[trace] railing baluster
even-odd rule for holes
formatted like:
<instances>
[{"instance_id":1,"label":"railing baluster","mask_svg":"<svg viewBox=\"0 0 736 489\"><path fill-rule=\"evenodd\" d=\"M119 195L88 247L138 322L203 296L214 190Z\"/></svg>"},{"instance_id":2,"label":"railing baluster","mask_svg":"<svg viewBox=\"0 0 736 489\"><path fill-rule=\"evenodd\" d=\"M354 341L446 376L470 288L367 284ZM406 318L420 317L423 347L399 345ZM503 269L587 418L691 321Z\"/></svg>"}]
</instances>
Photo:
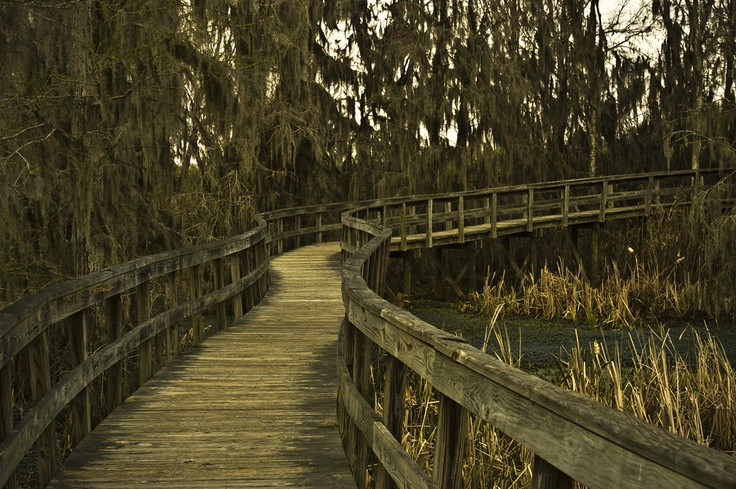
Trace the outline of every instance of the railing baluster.
<instances>
[{"instance_id":1,"label":"railing baluster","mask_svg":"<svg viewBox=\"0 0 736 489\"><path fill-rule=\"evenodd\" d=\"M7 362L0 370L0 444L6 439L13 429L13 408L14 402L12 384L12 362ZM6 489L16 489L17 483L15 472L13 472L3 487Z\"/></svg>"},{"instance_id":2,"label":"railing baluster","mask_svg":"<svg viewBox=\"0 0 736 489\"><path fill-rule=\"evenodd\" d=\"M463 407L450 398L439 392L439 410L433 474L433 479L441 489L459 489L463 487L462 471L465 445L468 429L468 413Z\"/></svg>"},{"instance_id":3,"label":"railing baluster","mask_svg":"<svg viewBox=\"0 0 736 489\"><path fill-rule=\"evenodd\" d=\"M86 386L75 398L70 404L70 408L72 419L71 432L69 433L71 445L76 446L91 430L91 415L89 390ZM85 310L73 314L68 321L70 342L70 363L72 368L78 366L87 358L88 338L87 324Z\"/></svg>"},{"instance_id":4,"label":"railing baluster","mask_svg":"<svg viewBox=\"0 0 736 489\"><path fill-rule=\"evenodd\" d=\"M602 186L600 198L599 223L604 223L606 220L606 213L608 193L609 189L608 188L608 182L604 180L602 183Z\"/></svg>"},{"instance_id":5,"label":"railing baluster","mask_svg":"<svg viewBox=\"0 0 736 489\"><path fill-rule=\"evenodd\" d=\"M143 385L152 375L152 349L153 337L142 343L139 348L139 385ZM149 282L140 283L136 290L136 306L137 314L136 318L138 326L150 319L150 305Z\"/></svg>"},{"instance_id":6,"label":"railing baluster","mask_svg":"<svg viewBox=\"0 0 736 489\"><path fill-rule=\"evenodd\" d=\"M533 489L572 489L576 486L574 480L540 457L535 454L533 463L532 486Z\"/></svg>"},{"instance_id":7,"label":"railing baluster","mask_svg":"<svg viewBox=\"0 0 736 489\"><path fill-rule=\"evenodd\" d=\"M315 224L318 228L322 226L322 214L323 213L319 212L316 215L315 220ZM323 232L319 231L316 236L316 243L322 243L323 237Z\"/></svg>"},{"instance_id":8,"label":"railing baluster","mask_svg":"<svg viewBox=\"0 0 736 489\"><path fill-rule=\"evenodd\" d=\"M47 330L39 334L29 345L31 388L34 403L39 403L51 388L51 383L49 357L49 331ZM52 422L41 434L36 443L39 484L39 488L45 488L50 482L57 468L56 454L57 450L57 439L55 427Z\"/></svg>"},{"instance_id":9,"label":"railing baluster","mask_svg":"<svg viewBox=\"0 0 736 489\"><path fill-rule=\"evenodd\" d=\"M111 412L121 404L123 399L123 359L111 367L106 373L106 377L105 400L108 413ZM120 294L116 294L106 300L105 315L105 320L107 328L107 340L108 344L112 343L119 339L122 335L123 309L122 298Z\"/></svg>"},{"instance_id":10,"label":"railing baluster","mask_svg":"<svg viewBox=\"0 0 736 489\"><path fill-rule=\"evenodd\" d=\"M202 272L201 265L194 265L189 270L189 274L190 300L194 300L202 296ZM192 317L192 342L195 346L200 344L204 339L204 332L203 317L201 312L197 312Z\"/></svg>"},{"instance_id":11,"label":"railing baluster","mask_svg":"<svg viewBox=\"0 0 736 489\"><path fill-rule=\"evenodd\" d=\"M426 241L428 249L433 247L433 235L432 237L433 229L433 199L429 198L427 202L426 217L427 221L426 226Z\"/></svg>"},{"instance_id":12,"label":"railing baluster","mask_svg":"<svg viewBox=\"0 0 736 489\"><path fill-rule=\"evenodd\" d=\"M218 291L224 287L224 267L222 258L217 258L212 262L214 286L215 290ZM218 331L224 329L227 324L227 319L225 305L224 301L217 304L216 308L217 314Z\"/></svg>"},{"instance_id":13,"label":"railing baluster","mask_svg":"<svg viewBox=\"0 0 736 489\"><path fill-rule=\"evenodd\" d=\"M235 283L239 281L241 277L240 270L240 253L235 253L229 256L231 277L231 283ZM238 293L233 298L233 314L235 321L243 315L243 293Z\"/></svg>"},{"instance_id":14,"label":"railing baluster","mask_svg":"<svg viewBox=\"0 0 736 489\"><path fill-rule=\"evenodd\" d=\"M527 207L527 232L531 233L533 231L534 221L534 210L533 212L534 204L534 189L530 187L528 190Z\"/></svg>"},{"instance_id":15,"label":"railing baluster","mask_svg":"<svg viewBox=\"0 0 736 489\"><path fill-rule=\"evenodd\" d=\"M403 202L402 205L400 219L400 247L401 251L406 251L407 232L406 223L407 206L406 202Z\"/></svg>"},{"instance_id":16,"label":"railing baluster","mask_svg":"<svg viewBox=\"0 0 736 489\"><path fill-rule=\"evenodd\" d=\"M403 434L403 425L405 406L406 384L406 377L407 369L406 365L391 355L388 355L387 365L384 379L383 422L387 429L396 440L401 442ZM395 483L382 466L378 473L377 480L377 488L382 489L392 489L397 487Z\"/></svg>"},{"instance_id":17,"label":"railing baluster","mask_svg":"<svg viewBox=\"0 0 736 489\"><path fill-rule=\"evenodd\" d=\"M458 235L459 243L465 243L465 226L464 201L464 197L461 195L458 200L457 210L458 228Z\"/></svg>"},{"instance_id":18,"label":"railing baluster","mask_svg":"<svg viewBox=\"0 0 736 489\"><path fill-rule=\"evenodd\" d=\"M179 336L178 334L179 324L175 323L170 326L166 332L166 359L168 363L179 354ZM177 293L178 289L177 284L177 272L171 272L166 276L165 293L166 297L165 304L166 309L170 310L177 306L178 302L178 298Z\"/></svg>"},{"instance_id":19,"label":"railing baluster","mask_svg":"<svg viewBox=\"0 0 736 489\"><path fill-rule=\"evenodd\" d=\"M491 198L491 214L492 238L497 238L497 216L498 198L498 194L494 191Z\"/></svg>"}]
</instances>

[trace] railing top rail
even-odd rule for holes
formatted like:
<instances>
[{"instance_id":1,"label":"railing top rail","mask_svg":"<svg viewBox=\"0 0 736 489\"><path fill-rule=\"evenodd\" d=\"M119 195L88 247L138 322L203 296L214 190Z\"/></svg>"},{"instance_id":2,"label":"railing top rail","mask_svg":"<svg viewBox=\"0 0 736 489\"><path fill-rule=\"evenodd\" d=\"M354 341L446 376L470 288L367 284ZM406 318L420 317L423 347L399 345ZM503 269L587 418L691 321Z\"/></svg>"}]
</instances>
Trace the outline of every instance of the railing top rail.
<instances>
[{"instance_id":1,"label":"railing top rail","mask_svg":"<svg viewBox=\"0 0 736 489\"><path fill-rule=\"evenodd\" d=\"M55 284L22 298L0 310L0 369L4 366L37 335L53 324L64 319L94 303L134 288L141 283L178 270L200 264L218 257L224 257L237 252L265 238L267 233L267 222L260 216L256 216L256 226L244 233L227 239L141 257L128 262Z\"/></svg>"}]
</instances>

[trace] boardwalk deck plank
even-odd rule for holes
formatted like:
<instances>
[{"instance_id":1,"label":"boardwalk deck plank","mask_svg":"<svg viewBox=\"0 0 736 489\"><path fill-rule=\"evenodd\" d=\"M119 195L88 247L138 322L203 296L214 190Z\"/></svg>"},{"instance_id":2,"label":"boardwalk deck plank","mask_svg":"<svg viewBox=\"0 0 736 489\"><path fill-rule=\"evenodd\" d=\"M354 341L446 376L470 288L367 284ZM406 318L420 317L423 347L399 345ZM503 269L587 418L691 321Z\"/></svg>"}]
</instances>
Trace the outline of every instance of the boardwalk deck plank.
<instances>
[{"instance_id":1,"label":"boardwalk deck plank","mask_svg":"<svg viewBox=\"0 0 736 489\"><path fill-rule=\"evenodd\" d=\"M335 357L337 333L344 313L341 297L338 246L334 243L305 247L272 259L271 286L262 303L243 318L166 367L127 400L80 443L51 484L50 488L106 488L138 486L159 488L254 487L355 487L338 436L335 413L336 391Z\"/></svg>"}]
</instances>

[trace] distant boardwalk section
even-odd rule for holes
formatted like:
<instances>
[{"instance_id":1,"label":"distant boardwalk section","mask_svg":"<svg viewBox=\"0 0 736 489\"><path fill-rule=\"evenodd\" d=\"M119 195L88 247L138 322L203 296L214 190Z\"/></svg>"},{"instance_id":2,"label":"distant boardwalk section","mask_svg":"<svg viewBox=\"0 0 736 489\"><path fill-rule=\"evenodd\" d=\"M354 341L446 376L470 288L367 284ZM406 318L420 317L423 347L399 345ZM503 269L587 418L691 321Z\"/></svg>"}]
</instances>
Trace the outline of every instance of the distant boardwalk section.
<instances>
[{"instance_id":1,"label":"distant boardwalk section","mask_svg":"<svg viewBox=\"0 0 736 489\"><path fill-rule=\"evenodd\" d=\"M336 427L335 407L336 391L335 357L337 333L344 314L340 284L339 246L334 243L307 246L272 259L269 291L262 303L236 322L163 369L122 404L78 445L49 487L164 487L168 488L247 487L355 488Z\"/></svg>"}]
</instances>

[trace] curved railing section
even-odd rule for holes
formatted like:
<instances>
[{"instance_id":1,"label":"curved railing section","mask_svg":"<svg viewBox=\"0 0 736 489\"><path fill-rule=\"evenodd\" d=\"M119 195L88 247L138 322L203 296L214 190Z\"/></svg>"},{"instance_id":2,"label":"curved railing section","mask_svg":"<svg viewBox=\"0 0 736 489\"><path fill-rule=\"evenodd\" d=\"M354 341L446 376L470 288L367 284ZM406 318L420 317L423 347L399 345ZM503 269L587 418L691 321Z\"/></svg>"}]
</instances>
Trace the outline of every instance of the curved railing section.
<instances>
[{"instance_id":1,"label":"curved railing section","mask_svg":"<svg viewBox=\"0 0 736 489\"><path fill-rule=\"evenodd\" d=\"M365 433L376 452L394 453L401 426L392 419L382 425L364 401L366 368L369 357L362 334L391 354L391 378L387 380L387 399L401 399L406 366L432 379L447 365L472 365L452 382L474 401L456 395L452 388L440 388L456 404L446 403L446 431L455 433L453 409L491 409L494 421L501 411L483 396L489 387L486 362L461 341L385 304L375 292L382 292L387 257L391 251L458 243L548 226L571 225L641 214L651 208L689 201L699 189L711 186L720 174L716 170L582 180L472 192L312 206L258 214L255 227L242 235L214 243L149 256L53 286L27 296L0 311L0 486L15 487L14 469L36 443L39 486L46 487L58 465L58 442L54 421L61 413L73 420L68 442L72 447L92 429L91 390L102 400L99 417L104 417L159 368L178 355L182 338L195 345L205 338L204 314L213 317L217 330L256 305L268 290L268 257L309 243L341 239L346 261L343 296L352 326L346 328L341 387L343 433ZM429 487L433 482L405 456L381 456L385 469L381 481L396 480L403 487ZM452 455L459 445L442 436L435 465L453 480L457 466ZM366 463L365 435L352 437L348 455L354 468ZM13 416L15 388L30 393L22 419L16 424ZM492 366L497 383L524 375ZM707 452L710 460L701 471L718 473L718 456ZM568 466L542 450L540 455L565 471ZM529 380L516 389L548 389ZM386 413L398 410L398 401L393 401ZM59 370L61 352L68 358ZM479 382L478 393L466 388ZM363 396L350 394L355 387Z\"/></svg>"},{"instance_id":2,"label":"curved railing section","mask_svg":"<svg viewBox=\"0 0 736 489\"><path fill-rule=\"evenodd\" d=\"M45 488L58 468L59 446L54 419L69 408L73 421L68 442L72 447L88 434L92 427L90 392L93 382L104 377L100 418L113 411L131 393L152 376L154 372L179 354L182 341L195 346L205 339L204 314L213 316L217 331L259 303L267 291L269 257L307 243L339 240L340 214L357 204L343 203L296 208L259 214L254 227L243 234L217 242L145 257L52 286L25 297L0 311L0 487L16 487L15 469L35 443L39 485ZM15 386L31 393L30 406L18 423L14 425ZM52 363L60 361L58 353L69 350L69 369L61 375ZM124 375L124 366L129 370L137 370L137 376ZM98 339L91 354L91 337Z\"/></svg>"},{"instance_id":3,"label":"curved railing section","mask_svg":"<svg viewBox=\"0 0 736 489\"><path fill-rule=\"evenodd\" d=\"M665 207L690 202L699 191L712 187L723 174L716 172L683 172L570 181L467 193L416 198L358 208L343 215L343 294L346 310L338 357L338 420L343 441L358 487L364 487L371 451L380 464L376 474L377 487L423 487L462 488L462 472L468 412L503 431L535 454L533 487L573 487L574 480L593 488L624 487L650 488L735 487L736 459L675 435L574 392L570 392L507 365L469 345L465 340L440 330L381 298L390 250L458 243L477 237L529 232L542 228L585 224L646 214L656 206ZM407 368L428 381L439 394L439 412L432 476L427 475L401 447ZM387 357L383 385L382 418L374 411L370 361L382 357ZM734 206L733 186L727 186L720 198L725 208Z\"/></svg>"}]
</instances>

